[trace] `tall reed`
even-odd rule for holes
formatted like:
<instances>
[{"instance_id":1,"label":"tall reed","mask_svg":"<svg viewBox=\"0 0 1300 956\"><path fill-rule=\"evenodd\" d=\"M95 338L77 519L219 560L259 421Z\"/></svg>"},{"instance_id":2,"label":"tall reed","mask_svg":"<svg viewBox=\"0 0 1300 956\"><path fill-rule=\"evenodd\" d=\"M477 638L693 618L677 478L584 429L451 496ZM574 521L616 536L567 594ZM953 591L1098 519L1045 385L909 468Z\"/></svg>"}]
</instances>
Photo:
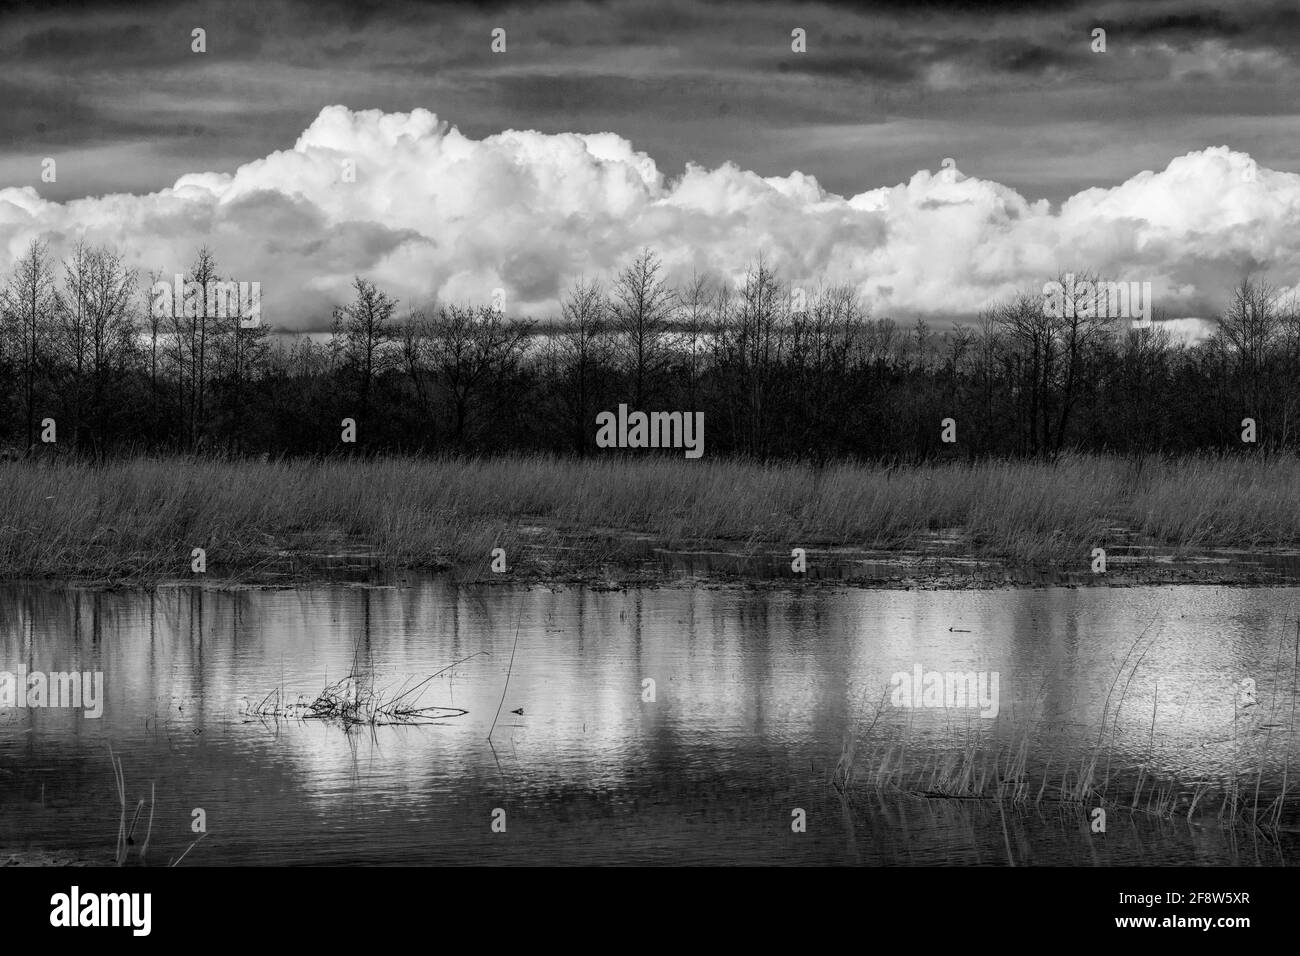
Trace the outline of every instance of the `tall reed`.
<instances>
[{"instance_id":1,"label":"tall reed","mask_svg":"<svg viewBox=\"0 0 1300 956\"><path fill-rule=\"evenodd\" d=\"M1300 509L1294 508L1294 488L1300 485L1300 460L1290 456L1263 458L1201 457L1134 464L1120 457L1068 456L1054 463L993 460L908 467L846 462L825 466L614 455L597 459L541 457L324 459L259 462L187 458L121 460L104 464L22 461L0 463L0 577L159 577L188 572L192 548L204 548L209 564L249 571L282 561L286 551L359 548L382 565L436 567L483 561L494 546L549 562L572 537L644 535L668 544L721 539L742 548L834 547L921 548L943 533L966 553L1021 563L1082 563L1092 548L1122 539L1179 547L1300 544Z\"/></svg>"}]
</instances>

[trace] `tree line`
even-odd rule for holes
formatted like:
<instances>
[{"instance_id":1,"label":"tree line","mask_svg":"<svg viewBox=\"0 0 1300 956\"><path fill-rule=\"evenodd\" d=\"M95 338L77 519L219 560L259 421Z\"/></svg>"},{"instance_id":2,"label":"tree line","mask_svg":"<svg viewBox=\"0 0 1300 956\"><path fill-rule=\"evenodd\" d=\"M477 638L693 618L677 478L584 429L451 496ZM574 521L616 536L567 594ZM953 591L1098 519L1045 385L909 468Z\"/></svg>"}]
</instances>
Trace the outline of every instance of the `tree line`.
<instances>
[{"instance_id":1,"label":"tree line","mask_svg":"<svg viewBox=\"0 0 1300 956\"><path fill-rule=\"evenodd\" d=\"M1258 276L1248 275L1233 289L1210 337L1189 346L1173 338L1159 321L1139 323L1078 309L1049 309L1032 289L981 311L975 321L945 329L870 315L850 286L793 288L760 256L738 284L701 274L672 285L657 254L645 249L608 281L578 278L563 293L559 313L541 322L470 304L403 305L365 277L355 277L350 300L335 306L328 338L274 334L268 323L247 327L225 310L156 306L149 294L159 275L142 276L117 249L79 244L60 262L35 240L0 285L0 443L9 455L42 452L42 422L56 420L57 452L91 456L170 452L291 455L357 451L494 453L513 450L595 454L595 415L615 409L704 411L709 454L822 460L856 457L910 459L983 455L1053 457L1067 450L1177 453L1240 447L1243 418L1257 422L1255 449L1299 446L1300 308ZM214 255L202 248L184 278L201 285L222 280ZM342 419L356 422L356 444L341 444ZM941 420L956 422L956 443L941 442Z\"/></svg>"}]
</instances>

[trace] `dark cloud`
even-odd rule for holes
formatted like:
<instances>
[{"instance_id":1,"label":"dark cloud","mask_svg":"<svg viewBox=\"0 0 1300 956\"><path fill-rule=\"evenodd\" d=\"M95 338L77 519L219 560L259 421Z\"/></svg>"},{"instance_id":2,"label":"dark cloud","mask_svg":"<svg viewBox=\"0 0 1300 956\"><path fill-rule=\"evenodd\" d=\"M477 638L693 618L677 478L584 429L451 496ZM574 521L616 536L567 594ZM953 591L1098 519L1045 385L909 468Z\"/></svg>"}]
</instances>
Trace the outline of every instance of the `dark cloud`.
<instances>
[{"instance_id":1,"label":"dark cloud","mask_svg":"<svg viewBox=\"0 0 1300 956\"><path fill-rule=\"evenodd\" d=\"M813 56L801 55L790 55L775 63L778 72L791 72L894 83L906 83L916 81L920 75L922 66L913 59L898 55L867 52L860 54L837 54Z\"/></svg>"},{"instance_id":2,"label":"dark cloud","mask_svg":"<svg viewBox=\"0 0 1300 956\"><path fill-rule=\"evenodd\" d=\"M179 168L224 170L284 147L329 103L392 111L424 106L476 136L509 127L619 133L655 154L665 169L677 171L688 161L740 160L775 175L793 165L848 193L877 184L866 177L934 166L934 156L963 151L973 166L1002 155L995 126L1039 127L1032 144L1035 164L1073 169L1082 122L1091 134L1128 139L1134 126L1158 133L1175 116L1219 116L1219 142L1232 142L1242 116L1292 116L1300 9L1288 0L1213 7L1200 0L1171 0L1142 4L1113 0L978 2L891 0L863 3L762 0L722 3L651 0L466 3L431 0L247 0L78 2L0 4L0 103L0 168L29 167L31 156L59 149L127 148L152 160L100 170L88 189L159 188L170 182L144 180ZM885 122L915 131L915 148L882 162L810 133L801 147L788 130L870 127ZM491 54L488 33L495 24L508 29L508 54ZM199 24L208 30L208 54L191 54L188 31ZM1110 53L1092 55L1088 40L1093 26L1107 28ZM808 53L790 51L790 29L807 30ZM1049 169L1034 180L1083 185Z\"/></svg>"},{"instance_id":3,"label":"dark cloud","mask_svg":"<svg viewBox=\"0 0 1300 956\"><path fill-rule=\"evenodd\" d=\"M1138 14L1118 21L1126 36L1147 38L1154 37L1166 37L1177 34L1190 36L1201 39L1212 37L1233 37L1243 32L1243 28L1233 15L1226 11L1210 9L1209 10L1149 15Z\"/></svg>"},{"instance_id":4,"label":"dark cloud","mask_svg":"<svg viewBox=\"0 0 1300 956\"><path fill-rule=\"evenodd\" d=\"M1059 48L1052 48L1035 44L1011 44L993 59L994 65L1013 73L1023 73L1036 74L1044 72L1050 68L1078 62L1080 55L1067 53Z\"/></svg>"},{"instance_id":5,"label":"dark cloud","mask_svg":"<svg viewBox=\"0 0 1300 956\"><path fill-rule=\"evenodd\" d=\"M57 26L36 30L22 37L8 53L12 57L28 62L54 60L73 66L110 62L120 65L133 50L142 61L157 55L153 48L154 39L145 27L137 23L93 27Z\"/></svg>"}]
</instances>

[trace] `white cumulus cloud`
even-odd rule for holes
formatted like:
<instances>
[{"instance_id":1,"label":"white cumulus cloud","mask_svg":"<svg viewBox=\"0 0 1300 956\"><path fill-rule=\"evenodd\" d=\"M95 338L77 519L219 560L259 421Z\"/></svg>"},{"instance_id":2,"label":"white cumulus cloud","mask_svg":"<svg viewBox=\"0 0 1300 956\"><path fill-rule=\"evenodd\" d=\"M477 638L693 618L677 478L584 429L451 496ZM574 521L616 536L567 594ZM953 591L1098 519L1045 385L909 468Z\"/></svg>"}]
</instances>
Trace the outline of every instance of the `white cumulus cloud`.
<instances>
[{"instance_id":1,"label":"white cumulus cloud","mask_svg":"<svg viewBox=\"0 0 1300 956\"><path fill-rule=\"evenodd\" d=\"M907 182L846 197L827 192L803 172L765 178L732 162L711 170L692 165L673 178L621 136L511 130L473 141L426 109L396 114L329 106L290 148L249 163L228 174L195 171L160 192L48 202L30 187L0 189L0 269L8 270L33 237L46 236L59 255L79 236L119 246L144 272L184 270L202 243L213 249L224 272L236 279L262 282L265 320L290 329L324 328L332 305L347 299L353 275L367 275L409 305L448 300L486 303L503 288L508 312L553 315L558 297L575 275L609 276L645 245L658 251L675 277L706 269L733 279L761 252L794 284L851 282L876 315L937 318L969 315L1016 290L1038 288L1057 272L1089 270L1115 280L1151 281L1156 305L1172 316L1203 313L1246 268L1268 270L1278 285L1295 285L1300 256L1300 176L1259 167L1249 156L1220 145L1174 158L1164 170L1141 172L1115 187L1083 190L1056 208L996 182L965 176L955 170L919 171Z\"/></svg>"}]
</instances>

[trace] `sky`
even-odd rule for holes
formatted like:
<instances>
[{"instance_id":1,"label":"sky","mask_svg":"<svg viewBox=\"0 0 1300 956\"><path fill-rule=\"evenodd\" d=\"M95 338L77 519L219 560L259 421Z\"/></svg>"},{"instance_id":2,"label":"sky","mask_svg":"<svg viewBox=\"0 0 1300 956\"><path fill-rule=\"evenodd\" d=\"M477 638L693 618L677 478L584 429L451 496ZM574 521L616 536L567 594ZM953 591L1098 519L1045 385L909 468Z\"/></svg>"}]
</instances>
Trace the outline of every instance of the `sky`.
<instances>
[{"instance_id":1,"label":"sky","mask_svg":"<svg viewBox=\"0 0 1300 956\"><path fill-rule=\"evenodd\" d=\"M698 270L733 282L760 253L794 285L851 282L875 317L965 322L996 301L1070 270L1151 283L1156 307L1167 317L1211 317L1243 273L1260 270L1282 289L1300 285L1299 3L1243 0L1219 8L1186 0L1097 3L687 3L640 0L511 4L312 2L56 3L0 5L0 270L6 271L38 235L61 257L78 237L121 247L144 273L183 271L205 243L231 279L261 282L264 320L289 329L322 330L356 274L376 279L407 307L504 297L508 311L546 317L576 276L606 279L646 245L657 250L675 281Z\"/></svg>"}]
</instances>

